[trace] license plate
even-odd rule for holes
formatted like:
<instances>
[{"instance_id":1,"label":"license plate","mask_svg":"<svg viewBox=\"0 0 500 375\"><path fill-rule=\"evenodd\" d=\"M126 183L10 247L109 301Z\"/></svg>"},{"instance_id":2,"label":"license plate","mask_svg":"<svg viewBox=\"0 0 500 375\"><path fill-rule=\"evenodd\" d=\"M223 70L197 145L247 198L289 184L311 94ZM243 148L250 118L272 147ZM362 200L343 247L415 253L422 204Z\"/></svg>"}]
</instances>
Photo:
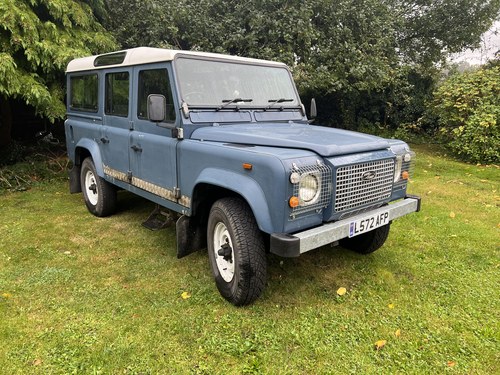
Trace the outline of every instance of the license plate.
<instances>
[{"instance_id":1,"label":"license plate","mask_svg":"<svg viewBox=\"0 0 500 375\"><path fill-rule=\"evenodd\" d=\"M389 223L389 211L384 211L386 212L382 212L350 222L349 233L349 237L353 237L365 233Z\"/></svg>"}]
</instances>

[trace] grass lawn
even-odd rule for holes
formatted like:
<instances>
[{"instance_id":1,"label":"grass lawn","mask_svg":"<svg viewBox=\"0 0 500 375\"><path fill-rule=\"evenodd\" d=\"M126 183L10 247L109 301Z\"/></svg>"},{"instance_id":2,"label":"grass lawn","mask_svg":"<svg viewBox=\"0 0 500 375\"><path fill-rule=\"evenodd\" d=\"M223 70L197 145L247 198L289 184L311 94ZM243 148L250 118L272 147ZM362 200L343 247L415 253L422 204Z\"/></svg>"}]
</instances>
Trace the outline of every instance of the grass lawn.
<instances>
[{"instance_id":1,"label":"grass lawn","mask_svg":"<svg viewBox=\"0 0 500 375\"><path fill-rule=\"evenodd\" d=\"M0 196L0 374L27 373L205 374L224 373L321 374L340 373L487 374L500 373L499 283L500 279L500 168L493 166L476 166L455 161L433 148L419 145L416 174L409 192L423 196L423 211L394 222L387 244L372 255L361 256L341 248L324 247L295 259L283 259L269 255L268 286L261 298L249 307L235 308L220 297L211 276L206 252L198 252L180 260L176 259L174 227L153 233L140 225L154 206L150 203L125 192L119 194L119 213L101 220L87 213L81 194L70 195L64 177L38 183L26 192L3 192ZM347 289L345 296L336 295L340 286ZM385 340L385 345L376 351L375 342ZM185 291L190 298L181 298Z\"/></svg>"}]
</instances>

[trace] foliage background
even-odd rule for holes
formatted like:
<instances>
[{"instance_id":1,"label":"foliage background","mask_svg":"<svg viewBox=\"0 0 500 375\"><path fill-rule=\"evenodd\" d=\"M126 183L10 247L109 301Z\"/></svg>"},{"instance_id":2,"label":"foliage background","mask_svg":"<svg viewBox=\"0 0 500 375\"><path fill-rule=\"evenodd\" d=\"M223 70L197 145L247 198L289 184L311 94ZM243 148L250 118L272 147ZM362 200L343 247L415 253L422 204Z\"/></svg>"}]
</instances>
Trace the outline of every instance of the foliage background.
<instances>
[{"instance_id":1,"label":"foliage background","mask_svg":"<svg viewBox=\"0 0 500 375\"><path fill-rule=\"evenodd\" d=\"M378 130L391 131L400 130L399 135L412 136L412 132L431 133L439 127L435 113L429 116L433 92L440 82L443 65L449 55L478 45L481 36L500 15L500 0L445 0L437 2L428 0L342 0L334 2L327 0L249 0L245 2L226 0L88 0L56 1L40 0L0 0L0 146L10 144L12 124L15 133L24 127L18 115L24 105L34 108L39 117L53 122L64 117L64 67L71 58L124 48L150 46L201 50L283 61L291 67L305 105L313 96L317 99L320 115L317 122L324 125L374 132ZM492 160L475 155L472 160ZM471 152L461 152L462 156L471 158ZM461 142L473 139L462 135Z\"/></svg>"},{"instance_id":2,"label":"foliage background","mask_svg":"<svg viewBox=\"0 0 500 375\"><path fill-rule=\"evenodd\" d=\"M475 162L494 163L500 161L500 64L498 61L476 71L453 75L440 86L435 94L433 110L437 117L442 134L453 150L467 159Z\"/></svg>"},{"instance_id":3,"label":"foliage background","mask_svg":"<svg viewBox=\"0 0 500 375\"><path fill-rule=\"evenodd\" d=\"M108 33L98 21L96 15L103 11L104 4L101 0L79 1L53 0L0 0L0 146L6 147L11 142L11 131L14 115L11 107L14 101L18 100L34 108L39 116L53 122L64 117L65 112L64 95L64 72L66 65L72 58L115 49L117 45L112 35Z\"/></svg>"}]
</instances>

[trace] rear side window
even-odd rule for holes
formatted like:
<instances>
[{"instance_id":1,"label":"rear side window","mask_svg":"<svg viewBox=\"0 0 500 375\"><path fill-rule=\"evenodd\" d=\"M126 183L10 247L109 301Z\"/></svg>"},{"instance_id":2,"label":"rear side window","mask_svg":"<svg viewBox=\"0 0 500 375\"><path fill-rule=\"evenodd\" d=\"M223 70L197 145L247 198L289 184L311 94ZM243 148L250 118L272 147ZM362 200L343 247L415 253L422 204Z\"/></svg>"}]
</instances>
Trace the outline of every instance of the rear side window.
<instances>
[{"instance_id":1,"label":"rear side window","mask_svg":"<svg viewBox=\"0 0 500 375\"><path fill-rule=\"evenodd\" d=\"M127 117L128 116L129 100L129 72L120 72L118 73L112 73L106 74L106 79L105 112L108 115Z\"/></svg>"},{"instance_id":2,"label":"rear side window","mask_svg":"<svg viewBox=\"0 0 500 375\"><path fill-rule=\"evenodd\" d=\"M152 69L148 70L143 70L139 72L138 93L138 102L137 117L140 119L147 119L147 99L150 94L160 94L166 97L167 104L166 107L166 122L173 122L175 119L175 114L167 69Z\"/></svg>"},{"instance_id":3,"label":"rear side window","mask_svg":"<svg viewBox=\"0 0 500 375\"><path fill-rule=\"evenodd\" d=\"M72 76L70 79L70 109L72 110L90 112L98 112L98 78L97 74L91 74L89 75Z\"/></svg>"}]
</instances>

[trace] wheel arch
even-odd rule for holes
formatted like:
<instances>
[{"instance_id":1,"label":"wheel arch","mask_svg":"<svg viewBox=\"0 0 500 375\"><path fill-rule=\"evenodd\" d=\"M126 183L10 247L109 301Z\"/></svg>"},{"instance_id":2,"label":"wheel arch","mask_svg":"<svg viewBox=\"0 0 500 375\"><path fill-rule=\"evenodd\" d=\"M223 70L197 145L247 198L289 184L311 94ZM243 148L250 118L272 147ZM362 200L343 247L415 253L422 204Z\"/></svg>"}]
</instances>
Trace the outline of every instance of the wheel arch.
<instances>
[{"instance_id":1,"label":"wheel arch","mask_svg":"<svg viewBox=\"0 0 500 375\"><path fill-rule=\"evenodd\" d=\"M197 181L193 190L192 199L192 212L194 216L208 217L208 214L213 203L221 198L233 196L242 199L250 208L261 231L267 233L272 233L276 230L274 230L268 203L264 193L259 185L254 179L231 171L210 168L203 171Z\"/></svg>"},{"instance_id":2,"label":"wheel arch","mask_svg":"<svg viewBox=\"0 0 500 375\"><path fill-rule=\"evenodd\" d=\"M81 167L82 162L88 157L92 158L97 174L101 177L105 177L103 168L101 155L99 147L95 141L88 139L83 139L78 142L75 148L75 158L74 162L75 166Z\"/></svg>"},{"instance_id":3,"label":"wheel arch","mask_svg":"<svg viewBox=\"0 0 500 375\"><path fill-rule=\"evenodd\" d=\"M226 197L237 197L246 203L249 207L254 217L259 229L264 234L264 240L268 243L269 233L273 233L273 229L270 212L263 192L258 185L253 179L228 171L211 169L210 173L201 174L196 183L192 193L191 217L184 216L179 219L176 226L177 238L177 257L181 258L191 253L206 247L207 229L208 219L211 207L217 201Z\"/></svg>"}]
</instances>

